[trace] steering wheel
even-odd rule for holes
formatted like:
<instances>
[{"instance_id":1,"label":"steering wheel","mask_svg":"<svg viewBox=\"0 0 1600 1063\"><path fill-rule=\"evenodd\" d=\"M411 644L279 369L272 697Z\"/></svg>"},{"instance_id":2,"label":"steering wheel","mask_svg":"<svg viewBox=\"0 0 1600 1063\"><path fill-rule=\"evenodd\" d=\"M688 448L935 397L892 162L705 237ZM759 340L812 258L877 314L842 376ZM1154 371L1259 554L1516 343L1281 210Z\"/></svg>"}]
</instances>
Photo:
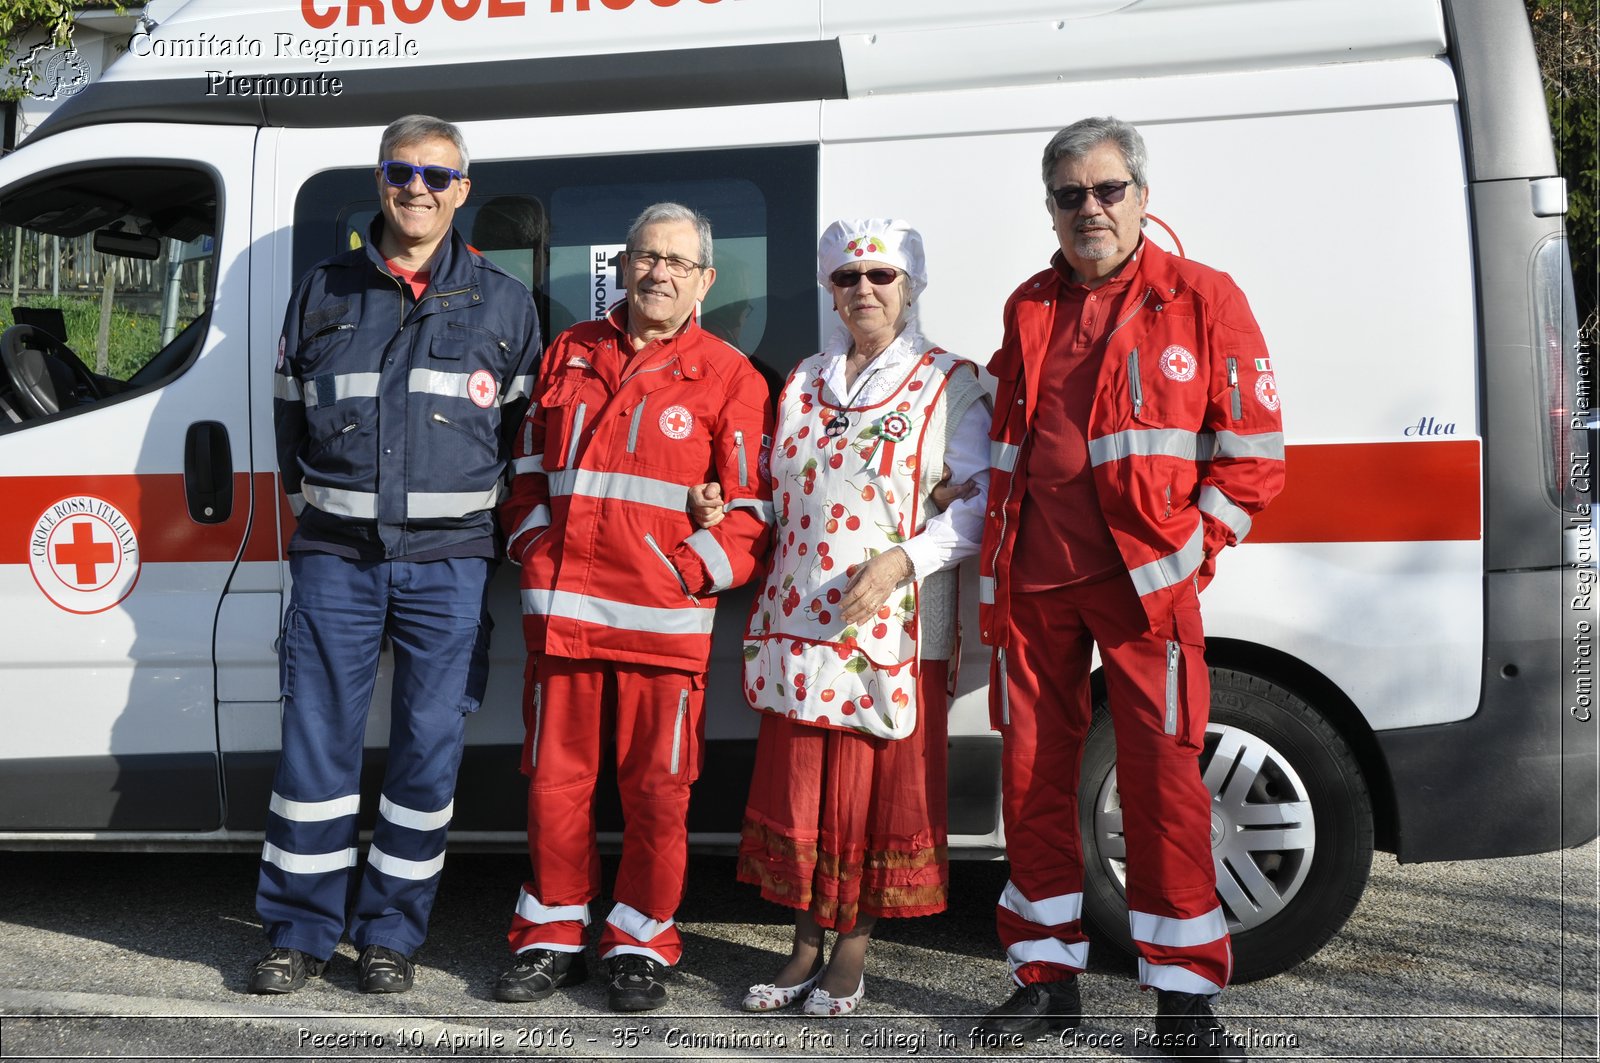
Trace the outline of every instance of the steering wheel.
<instances>
[{"instance_id":1,"label":"steering wheel","mask_svg":"<svg viewBox=\"0 0 1600 1063\"><path fill-rule=\"evenodd\" d=\"M51 370L54 363L70 373L74 390L81 389L91 400L105 397L99 381L71 349L48 333L32 325L14 325L0 332L0 360L11 386L31 415L41 417L56 413L61 409L60 374Z\"/></svg>"}]
</instances>

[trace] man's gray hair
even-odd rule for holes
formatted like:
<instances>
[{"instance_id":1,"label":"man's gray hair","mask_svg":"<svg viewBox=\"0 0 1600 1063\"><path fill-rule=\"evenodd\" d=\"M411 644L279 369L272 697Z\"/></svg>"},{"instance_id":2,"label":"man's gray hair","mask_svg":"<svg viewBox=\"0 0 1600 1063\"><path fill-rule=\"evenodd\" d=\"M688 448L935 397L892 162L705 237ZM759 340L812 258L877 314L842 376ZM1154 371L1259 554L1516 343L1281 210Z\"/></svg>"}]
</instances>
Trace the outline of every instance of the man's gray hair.
<instances>
[{"instance_id":1,"label":"man's gray hair","mask_svg":"<svg viewBox=\"0 0 1600 1063\"><path fill-rule=\"evenodd\" d=\"M380 140L379 163L393 158L395 150L402 146L432 139L444 139L450 141L458 152L460 160L459 169L465 175L469 170L469 156L461 130L454 124L429 115L412 114L397 119L386 128Z\"/></svg>"},{"instance_id":2,"label":"man's gray hair","mask_svg":"<svg viewBox=\"0 0 1600 1063\"><path fill-rule=\"evenodd\" d=\"M1083 119L1062 129L1051 140L1043 153L1042 174L1045 187L1049 190L1058 163L1064 159L1076 161L1085 157L1103 143L1112 142L1120 150L1131 179L1141 188L1147 187L1146 175L1148 162L1147 150L1142 136L1131 123L1108 116Z\"/></svg>"},{"instance_id":3,"label":"man's gray hair","mask_svg":"<svg viewBox=\"0 0 1600 1063\"><path fill-rule=\"evenodd\" d=\"M713 245L711 225L707 217L691 208L675 202L660 202L645 208L632 223L626 235L626 247L631 251L636 248L636 241L643 229L650 225L662 222L688 222L694 225L698 234L700 249L700 265L710 268L713 264Z\"/></svg>"}]
</instances>

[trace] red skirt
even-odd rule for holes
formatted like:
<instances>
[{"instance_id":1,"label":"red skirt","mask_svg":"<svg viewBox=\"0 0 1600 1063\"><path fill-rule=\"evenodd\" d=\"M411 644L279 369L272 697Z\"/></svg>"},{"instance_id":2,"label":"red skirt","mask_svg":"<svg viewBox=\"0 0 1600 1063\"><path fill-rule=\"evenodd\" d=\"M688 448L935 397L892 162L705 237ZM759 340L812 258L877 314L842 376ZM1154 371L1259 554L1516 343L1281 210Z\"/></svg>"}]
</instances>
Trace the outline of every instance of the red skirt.
<instances>
[{"instance_id":1,"label":"red skirt","mask_svg":"<svg viewBox=\"0 0 1600 1063\"><path fill-rule=\"evenodd\" d=\"M738 858L737 880L760 887L763 898L789 907L811 910L820 925L848 934L860 916L904 917L934 914L948 907L947 813L947 663L940 661L920 664L918 721L911 735L896 741L803 724L772 714L763 714Z\"/></svg>"}]
</instances>

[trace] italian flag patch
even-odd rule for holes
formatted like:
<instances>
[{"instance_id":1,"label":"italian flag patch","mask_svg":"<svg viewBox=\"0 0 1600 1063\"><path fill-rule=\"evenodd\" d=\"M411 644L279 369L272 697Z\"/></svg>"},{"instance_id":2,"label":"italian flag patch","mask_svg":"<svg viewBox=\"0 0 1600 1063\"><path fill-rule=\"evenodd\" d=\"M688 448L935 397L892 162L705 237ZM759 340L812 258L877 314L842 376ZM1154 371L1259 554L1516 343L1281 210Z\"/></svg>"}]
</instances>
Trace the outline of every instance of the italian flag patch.
<instances>
[{"instance_id":1,"label":"italian flag patch","mask_svg":"<svg viewBox=\"0 0 1600 1063\"><path fill-rule=\"evenodd\" d=\"M1270 359L1266 358L1259 358L1254 360L1255 369L1259 372L1265 372L1270 371Z\"/></svg>"}]
</instances>

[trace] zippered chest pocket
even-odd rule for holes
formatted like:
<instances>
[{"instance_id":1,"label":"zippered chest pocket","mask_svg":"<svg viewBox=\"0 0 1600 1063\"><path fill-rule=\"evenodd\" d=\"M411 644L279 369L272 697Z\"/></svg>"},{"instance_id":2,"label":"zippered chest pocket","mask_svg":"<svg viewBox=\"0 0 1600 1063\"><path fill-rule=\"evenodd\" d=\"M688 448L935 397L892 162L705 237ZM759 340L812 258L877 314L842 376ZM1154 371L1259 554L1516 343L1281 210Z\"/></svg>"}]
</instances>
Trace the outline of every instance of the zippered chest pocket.
<instances>
[{"instance_id":1,"label":"zippered chest pocket","mask_svg":"<svg viewBox=\"0 0 1600 1063\"><path fill-rule=\"evenodd\" d=\"M489 329L461 321L447 321L434 334L428 348L429 358L455 362L460 361L470 362L474 366L493 367L502 365L509 356L511 348L505 339Z\"/></svg>"},{"instance_id":2,"label":"zippered chest pocket","mask_svg":"<svg viewBox=\"0 0 1600 1063\"><path fill-rule=\"evenodd\" d=\"M588 386L598 380L580 372L567 372L555 377L538 401L544 412L545 430L544 468L548 471L570 468L576 464L578 452L591 405L598 406L603 397L603 389Z\"/></svg>"}]
</instances>

